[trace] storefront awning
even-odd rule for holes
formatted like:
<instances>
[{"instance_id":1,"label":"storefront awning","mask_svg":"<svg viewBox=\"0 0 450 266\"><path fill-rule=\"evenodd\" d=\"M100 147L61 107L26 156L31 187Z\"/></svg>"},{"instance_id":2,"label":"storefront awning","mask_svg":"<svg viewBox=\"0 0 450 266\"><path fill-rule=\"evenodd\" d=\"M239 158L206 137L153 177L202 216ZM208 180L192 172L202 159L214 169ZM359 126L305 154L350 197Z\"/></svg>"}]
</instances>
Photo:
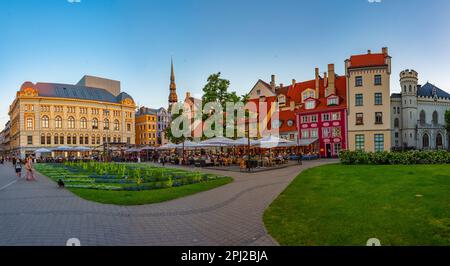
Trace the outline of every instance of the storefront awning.
<instances>
[{"instance_id":1,"label":"storefront awning","mask_svg":"<svg viewBox=\"0 0 450 266\"><path fill-rule=\"evenodd\" d=\"M318 142L318 138L313 138L315 139L300 139L298 145L299 146L308 146L316 142L317 140Z\"/></svg>"}]
</instances>

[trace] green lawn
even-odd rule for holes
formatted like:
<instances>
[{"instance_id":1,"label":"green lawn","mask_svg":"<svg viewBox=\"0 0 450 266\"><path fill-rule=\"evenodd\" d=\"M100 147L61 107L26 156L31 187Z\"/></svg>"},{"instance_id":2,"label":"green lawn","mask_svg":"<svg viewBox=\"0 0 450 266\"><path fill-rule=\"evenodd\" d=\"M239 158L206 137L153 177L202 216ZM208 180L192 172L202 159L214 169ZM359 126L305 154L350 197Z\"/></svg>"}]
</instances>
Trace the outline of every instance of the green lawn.
<instances>
[{"instance_id":1,"label":"green lawn","mask_svg":"<svg viewBox=\"0 0 450 266\"><path fill-rule=\"evenodd\" d=\"M218 187L232 182L232 178L228 177L223 178L201 183L163 189L139 191L116 191L96 190L86 189L70 188L69 190L78 196L84 199L100 203L120 205L139 205L156 203L170 200L183 197Z\"/></svg>"},{"instance_id":2,"label":"green lawn","mask_svg":"<svg viewBox=\"0 0 450 266\"><path fill-rule=\"evenodd\" d=\"M308 246L349 245L361 246L366 244L368 238L379 238L382 245L450 245L450 165L416 165L402 166L344 165L337 164L323 166L307 170L298 176L264 213L264 221L269 233L282 245L304 245Z\"/></svg>"}]
</instances>

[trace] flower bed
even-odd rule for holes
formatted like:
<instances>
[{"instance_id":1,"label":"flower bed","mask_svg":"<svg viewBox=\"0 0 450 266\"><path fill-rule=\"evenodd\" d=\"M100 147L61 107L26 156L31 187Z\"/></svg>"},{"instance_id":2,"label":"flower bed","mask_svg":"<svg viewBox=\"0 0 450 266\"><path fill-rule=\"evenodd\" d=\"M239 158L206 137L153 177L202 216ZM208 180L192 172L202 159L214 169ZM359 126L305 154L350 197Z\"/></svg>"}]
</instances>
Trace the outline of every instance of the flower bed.
<instances>
[{"instance_id":1,"label":"flower bed","mask_svg":"<svg viewBox=\"0 0 450 266\"><path fill-rule=\"evenodd\" d=\"M64 164L40 164L36 165L36 169L41 173L56 181L60 179L63 180L67 188L78 188L98 190L119 191L137 191L161 189L175 187L206 182L226 177L210 174L206 174L195 172L184 171L176 169L170 169L146 165L130 164L83 162L79 163L69 162Z\"/></svg>"}]
</instances>

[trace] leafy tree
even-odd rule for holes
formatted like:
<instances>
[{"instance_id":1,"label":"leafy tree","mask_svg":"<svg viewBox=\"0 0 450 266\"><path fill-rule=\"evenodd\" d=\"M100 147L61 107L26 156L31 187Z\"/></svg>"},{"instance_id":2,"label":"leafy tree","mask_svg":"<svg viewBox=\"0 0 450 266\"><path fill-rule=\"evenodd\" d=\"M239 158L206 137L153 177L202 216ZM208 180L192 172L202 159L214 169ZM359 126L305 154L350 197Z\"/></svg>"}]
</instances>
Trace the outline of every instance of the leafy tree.
<instances>
[{"instance_id":1,"label":"leafy tree","mask_svg":"<svg viewBox=\"0 0 450 266\"><path fill-rule=\"evenodd\" d=\"M448 141L447 143L449 144L448 147L449 151L450 149L450 109L446 111L445 116L445 126L447 131Z\"/></svg>"}]
</instances>

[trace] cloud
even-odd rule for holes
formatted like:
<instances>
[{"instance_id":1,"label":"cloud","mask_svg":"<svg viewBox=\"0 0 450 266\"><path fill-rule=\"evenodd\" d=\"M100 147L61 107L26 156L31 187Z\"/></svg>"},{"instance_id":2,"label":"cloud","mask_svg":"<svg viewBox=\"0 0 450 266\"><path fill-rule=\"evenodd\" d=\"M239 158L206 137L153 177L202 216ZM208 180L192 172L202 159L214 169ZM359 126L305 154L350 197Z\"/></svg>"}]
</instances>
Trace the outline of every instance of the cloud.
<instances>
[{"instance_id":1,"label":"cloud","mask_svg":"<svg viewBox=\"0 0 450 266\"><path fill-rule=\"evenodd\" d=\"M381 0L368 0L369 3L380 3L383 1Z\"/></svg>"},{"instance_id":2,"label":"cloud","mask_svg":"<svg viewBox=\"0 0 450 266\"><path fill-rule=\"evenodd\" d=\"M81 0L68 0L66 1L72 4L75 3L81 3Z\"/></svg>"}]
</instances>

